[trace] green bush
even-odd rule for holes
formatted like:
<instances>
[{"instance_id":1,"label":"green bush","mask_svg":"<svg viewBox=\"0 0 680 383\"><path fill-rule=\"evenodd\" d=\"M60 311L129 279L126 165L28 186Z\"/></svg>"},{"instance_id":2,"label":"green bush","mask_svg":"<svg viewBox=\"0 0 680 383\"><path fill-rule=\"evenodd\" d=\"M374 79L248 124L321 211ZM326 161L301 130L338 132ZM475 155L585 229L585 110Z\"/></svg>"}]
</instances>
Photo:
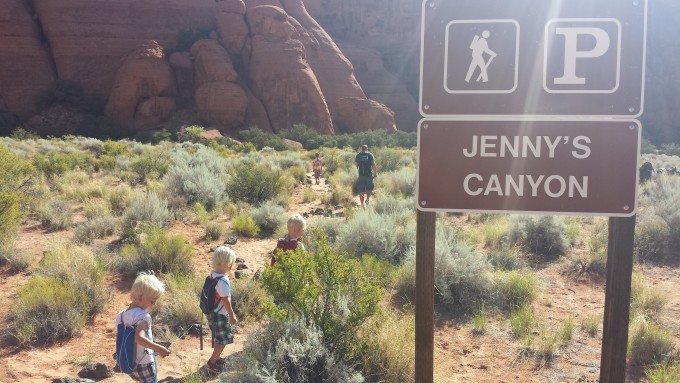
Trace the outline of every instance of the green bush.
<instances>
[{"instance_id":1,"label":"green bush","mask_svg":"<svg viewBox=\"0 0 680 383\"><path fill-rule=\"evenodd\" d=\"M205 241L210 242L218 240L223 236L225 232L225 228L223 224L211 222L206 224L205 231Z\"/></svg>"},{"instance_id":2,"label":"green bush","mask_svg":"<svg viewBox=\"0 0 680 383\"><path fill-rule=\"evenodd\" d=\"M142 232L150 228L163 228L168 224L171 216L167 206L167 200L160 198L155 192L149 192L135 196L131 201L129 207L126 211L123 221L123 239L134 239Z\"/></svg>"},{"instance_id":3,"label":"green bush","mask_svg":"<svg viewBox=\"0 0 680 383\"><path fill-rule=\"evenodd\" d=\"M400 215L382 215L370 210L364 210L357 213L349 220L345 224L340 230L337 241L340 250L346 252L353 257L358 258L367 253L375 255L379 259L386 260L395 265L399 264L408 255L415 243L415 222L409 210Z\"/></svg>"},{"instance_id":4,"label":"green bush","mask_svg":"<svg viewBox=\"0 0 680 383\"><path fill-rule=\"evenodd\" d=\"M37 270L38 274L49 277L59 278L85 295L87 302L81 306L88 306L87 315L92 316L102 311L109 297L109 293L105 288L104 284L105 270L104 263L92 253L90 249L70 244L63 244L45 252Z\"/></svg>"},{"instance_id":5,"label":"green bush","mask_svg":"<svg viewBox=\"0 0 680 383\"><path fill-rule=\"evenodd\" d=\"M66 171L75 169L77 167L83 169L91 169L96 162L91 153L77 152L66 153L57 151L52 151L45 154L36 154L33 158L33 164L37 170L41 171L48 177L52 178L64 174Z\"/></svg>"},{"instance_id":6,"label":"green bush","mask_svg":"<svg viewBox=\"0 0 680 383\"><path fill-rule=\"evenodd\" d=\"M264 165L259 164L249 161L244 161L236 165L226 186L227 193L230 198L235 201L245 202L255 206L259 205L278 196L283 191L286 184L283 174L280 170L273 170Z\"/></svg>"},{"instance_id":7,"label":"green bush","mask_svg":"<svg viewBox=\"0 0 680 383\"><path fill-rule=\"evenodd\" d=\"M416 183L416 170L412 168L405 168L385 173L380 173L379 177L375 180L377 190L385 190L389 194L406 197L414 196ZM415 201L411 203L415 206Z\"/></svg>"},{"instance_id":8,"label":"green bush","mask_svg":"<svg viewBox=\"0 0 680 383\"><path fill-rule=\"evenodd\" d=\"M247 130L243 130L239 132L241 139L246 142L251 143L255 146L258 151L265 147L269 147L278 151L282 151L290 149L288 145L279 137L272 133L268 133L256 127L253 127Z\"/></svg>"},{"instance_id":9,"label":"green bush","mask_svg":"<svg viewBox=\"0 0 680 383\"><path fill-rule=\"evenodd\" d=\"M201 322L201 312L198 306L199 295L203 284L203 278L199 276L195 276L191 274L169 274L164 279L169 293L167 297L164 297L157 309L159 313L159 321L169 326L179 336L184 336L192 324Z\"/></svg>"},{"instance_id":10,"label":"green bush","mask_svg":"<svg viewBox=\"0 0 680 383\"><path fill-rule=\"evenodd\" d=\"M12 153L2 145L0 145L0 242L6 240L15 234L25 214L23 207L28 201L27 197L30 193L31 179L34 169L29 162Z\"/></svg>"},{"instance_id":11,"label":"green bush","mask_svg":"<svg viewBox=\"0 0 680 383\"><path fill-rule=\"evenodd\" d=\"M273 201L267 201L258 207L254 208L251 213L251 215L256 224L261 229L261 234L268 235L274 234L279 228L286 225L285 209L277 204Z\"/></svg>"},{"instance_id":12,"label":"green bush","mask_svg":"<svg viewBox=\"0 0 680 383\"><path fill-rule=\"evenodd\" d=\"M641 197L640 205L647 208L640 213L643 228L640 232L642 237L638 244L643 255L658 257L661 251L665 260L671 260L680 258L680 235L680 177L655 177L644 185L644 192ZM656 246L649 241L658 241ZM647 243L648 247L645 252L644 243ZM653 222L648 225L647 220ZM662 250L657 247L662 245Z\"/></svg>"},{"instance_id":13,"label":"green bush","mask_svg":"<svg viewBox=\"0 0 680 383\"><path fill-rule=\"evenodd\" d=\"M100 239L112 235L116 232L118 225L118 221L111 216L103 216L101 217L96 217L77 225L74 229L74 237L77 242L85 244L91 244L96 239Z\"/></svg>"},{"instance_id":14,"label":"green bush","mask_svg":"<svg viewBox=\"0 0 680 383\"><path fill-rule=\"evenodd\" d=\"M510 313L510 323L512 331L515 337L522 338L529 336L532 332L537 323L532 307L526 304L519 307Z\"/></svg>"},{"instance_id":15,"label":"green bush","mask_svg":"<svg viewBox=\"0 0 680 383\"><path fill-rule=\"evenodd\" d=\"M479 308L487 300L492 290L493 283L490 264L486 258L475 251L473 247L457 235L454 229L440 223L436 228L435 251L435 285L437 301L442 309L459 314L468 314ZM415 248L411 248L407 263L411 266L415 264Z\"/></svg>"},{"instance_id":16,"label":"green bush","mask_svg":"<svg viewBox=\"0 0 680 383\"><path fill-rule=\"evenodd\" d=\"M669 359L661 363L645 368L645 375L650 383L669 383L680 382L680 361L677 360L673 361Z\"/></svg>"},{"instance_id":17,"label":"green bush","mask_svg":"<svg viewBox=\"0 0 680 383\"><path fill-rule=\"evenodd\" d=\"M509 230L508 235L511 246L517 244L523 247L527 251L537 255L549 258L555 258L562 255L566 252L568 245L566 238L566 228L561 218L553 216L536 216L514 215L509 218Z\"/></svg>"},{"instance_id":18,"label":"green bush","mask_svg":"<svg viewBox=\"0 0 680 383\"><path fill-rule=\"evenodd\" d=\"M364 376L369 377L369 381L386 382L414 382L413 373L415 366L415 319L412 314L403 314L392 311L388 311L373 317L360 331L360 342L358 346L358 357Z\"/></svg>"},{"instance_id":19,"label":"green bush","mask_svg":"<svg viewBox=\"0 0 680 383\"><path fill-rule=\"evenodd\" d=\"M666 224L661 217L654 215L646 215L642 214L636 223L634 242L634 251L635 259L639 262L643 262L647 261L656 262L662 261L665 258L669 243L671 233L671 229Z\"/></svg>"},{"instance_id":20,"label":"green bush","mask_svg":"<svg viewBox=\"0 0 680 383\"><path fill-rule=\"evenodd\" d=\"M168 193L185 197L189 205L199 202L209 211L213 210L216 206L226 201L225 186L227 162L216 154L212 149L200 146L194 154L186 151L179 151L173 154L174 165L170 167L163 179Z\"/></svg>"},{"instance_id":21,"label":"green bush","mask_svg":"<svg viewBox=\"0 0 680 383\"><path fill-rule=\"evenodd\" d=\"M67 339L80 332L86 323L90 307L86 295L75 287L58 278L38 276L30 279L27 283L17 289L17 297L12 305L11 316L10 333L21 345L40 344L49 344L61 340Z\"/></svg>"},{"instance_id":22,"label":"green bush","mask_svg":"<svg viewBox=\"0 0 680 383\"><path fill-rule=\"evenodd\" d=\"M5 244L0 246L0 265L2 265L6 262L8 262L12 270L19 272L27 270L33 262L33 258L25 252L17 249L13 244Z\"/></svg>"},{"instance_id":23,"label":"green bush","mask_svg":"<svg viewBox=\"0 0 680 383\"><path fill-rule=\"evenodd\" d=\"M670 355L674 347L673 335L670 331L662 329L656 325L648 321L642 316L638 316L633 321L630 328L628 343L628 356L630 363L634 365L647 366L660 362Z\"/></svg>"},{"instance_id":24,"label":"green bush","mask_svg":"<svg viewBox=\"0 0 680 383\"><path fill-rule=\"evenodd\" d=\"M529 305L534 301L538 294L539 290L539 284L533 272L529 271L511 271L509 272L500 272L496 273L496 284L500 301L500 307L512 310L524 305Z\"/></svg>"},{"instance_id":25,"label":"green bush","mask_svg":"<svg viewBox=\"0 0 680 383\"><path fill-rule=\"evenodd\" d=\"M336 356L331 349L324 341L322 332L315 327L307 324L303 321L294 319L285 321L270 321L261 329L249 336L243 353L227 359L226 372L220 376L221 382L230 383L285 382L314 382L359 383L364 382L364 378L360 374L355 372Z\"/></svg>"},{"instance_id":26,"label":"green bush","mask_svg":"<svg viewBox=\"0 0 680 383\"><path fill-rule=\"evenodd\" d=\"M192 245L182 236L169 236L160 229L151 229L146 232L146 237L143 236L140 244L133 243L124 245L121 251L121 258L117 269L128 275L135 275L140 272L151 270L157 273L173 273L183 275L192 274L192 269L191 260L193 249Z\"/></svg>"},{"instance_id":27,"label":"green bush","mask_svg":"<svg viewBox=\"0 0 680 383\"><path fill-rule=\"evenodd\" d=\"M254 237L258 235L260 231L260 229L253 218L244 214L240 214L233 218L231 224L232 230L241 235L248 237Z\"/></svg>"},{"instance_id":28,"label":"green bush","mask_svg":"<svg viewBox=\"0 0 680 383\"><path fill-rule=\"evenodd\" d=\"M43 205L39 205L35 210L37 217L40 222L42 227L49 231L57 231L69 229L72 223L71 209L68 202L61 200L53 200Z\"/></svg>"},{"instance_id":29,"label":"green bush","mask_svg":"<svg viewBox=\"0 0 680 383\"><path fill-rule=\"evenodd\" d=\"M164 145L159 145L146 150L130 164L131 168L138 176L140 180L144 181L148 179L159 179L164 176L172 164L171 151L170 153L171 147Z\"/></svg>"},{"instance_id":30,"label":"green bush","mask_svg":"<svg viewBox=\"0 0 680 383\"><path fill-rule=\"evenodd\" d=\"M252 278L232 279L232 301L234 310L240 321L251 322L260 320L265 318L267 311L271 310L273 303L271 298L260 281Z\"/></svg>"},{"instance_id":31,"label":"green bush","mask_svg":"<svg viewBox=\"0 0 680 383\"><path fill-rule=\"evenodd\" d=\"M289 251L285 256L277 257L276 265L265 270L262 279L263 284L280 307L284 316L291 318L301 317L305 322L322 330L325 344L334 346L336 350L349 350L355 338L357 329L371 316L376 312L378 303L382 297L382 290L374 280L367 278L356 260L348 259L346 254L335 251L322 240L317 245L317 252L311 253Z\"/></svg>"},{"instance_id":32,"label":"green bush","mask_svg":"<svg viewBox=\"0 0 680 383\"><path fill-rule=\"evenodd\" d=\"M667 296L665 292L646 286L643 275L635 271L632 276L630 310L631 308L631 317L634 317L642 315L648 318L657 318L659 313L662 311L668 300Z\"/></svg>"}]
</instances>

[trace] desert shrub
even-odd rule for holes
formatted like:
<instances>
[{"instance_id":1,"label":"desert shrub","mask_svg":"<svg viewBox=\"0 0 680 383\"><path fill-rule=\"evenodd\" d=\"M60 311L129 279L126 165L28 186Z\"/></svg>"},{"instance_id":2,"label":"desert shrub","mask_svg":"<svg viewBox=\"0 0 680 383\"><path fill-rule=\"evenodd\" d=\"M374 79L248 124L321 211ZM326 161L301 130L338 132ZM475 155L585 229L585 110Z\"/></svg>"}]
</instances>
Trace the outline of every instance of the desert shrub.
<instances>
[{"instance_id":1,"label":"desert shrub","mask_svg":"<svg viewBox=\"0 0 680 383\"><path fill-rule=\"evenodd\" d=\"M31 184L31 176L34 170L29 162L14 154L2 145L0 145L0 241L7 239L15 234L25 214L24 208Z\"/></svg>"},{"instance_id":2,"label":"desert shrub","mask_svg":"<svg viewBox=\"0 0 680 383\"><path fill-rule=\"evenodd\" d=\"M192 271L191 258L193 249L190 243L181 235L170 236L160 229L155 228L147 231L145 236L140 244L132 243L124 245L121 251L118 269L123 273L129 275L135 275L140 272L151 270L157 273L173 273L183 275L190 274Z\"/></svg>"},{"instance_id":3,"label":"desert shrub","mask_svg":"<svg viewBox=\"0 0 680 383\"><path fill-rule=\"evenodd\" d=\"M286 224L285 209L277 204L273 201L268 201L257 207L251 211L251 216L261 231L261 234L270 235L276 232L278 228Z\"/></svg>"},{"instance_id":4,"label":"desert shrub","mask_svg":"<svg viewBox=\"0 0 680 383\"><path fill-rule=\"evenodd\" d=\"M414 161L413 152L401 149L389 148L379 148L372 152L376 158L376 165L379 173L382 174L388 172L398 171L404 167L411 165Z\"/></svg>"},{"instance_id":5,"label":"desert shrub","mask_svg":"<svg viewBox=\"0 0 680 383\"><path fill-rule=\"evenodd\" d=\"M475 251L473 247L458 236L453 228L440 224L436 228L435 251L435 283L436 297L442 309L461 314L468 314L480 307L486 300L492 290L492 282L491 267L487 259ZM415 265L415 248L411 247L408 258L408 265Z\"/></svg>"},{"instance_id":6,"label":"desert shrub","mask_svg":"<svg viewBox=\"0 0 680 383\"><path fill-rule=\"evenodd\" d=\"M306 249L311 252L316 252L317 248L317 244L321 241L326 241L332 245L335 244L340 232L342 225L339 225L339 220L327 217L323 217L309 223L304 235L304 244Z\"/></svg>"},{"instance_id":7,"label":"desert shrub","mask_svg":"<svg viewBox=\"0 0 680 383\"><path fill-rule=\"evenodd\" d=\"M306 170L303 168L296 166L292 166L294 167L287 168L287 171L294 180L298 183L303 183L306 179Z\"/></svg>"},{"instance_id":8,"label":"desert shrub","mask_svg":"<svg viewBox=\"0 0 680 383\"><path fill-rule=\"evenodd\" d=\"M232 284L232 301L234 310L238 318L246 322L250 322L260 320L264 318L268 310L272 307L273 303L271 298L260 281L252 278L243 278L230 281Z\"/></svg>"},{"instance_id":9,"label":"desert shrub","mask_svg":"<svg viewBox=\"0 0 680 383\"><path fill-rule=\"evenodd\" d=\"M654 214L667 225L665 230L657 224L649 229L656 232L651 235L657 239L664 247L663 251L665 260L680 257L680 252L676 249L680 248L680 177L657 177L646 183L644 188L645 193L642 195L640 203L642 205L653 207L648 214ZM667 232L667 237L663 237ZM660 222L657 218L655 221ZM658 250L653 251L658 253Z\"/></svg>"},{"instance_id":10,"label":"desert shrub","mask_svg":"<svg viewBox=\"0 0 680 383\"><path fill-rule=\"evenodd\" d=\"M84 206L83 208L85 217L91 219L111 215L111 210L109 202L107 200L100 198L89 198L84 201Z\"/></svg>"},{"instance_id":11,"label":"desert shrub","mask_svg":"<svg viewBox=\"0 0 680 383\"><path fill-rule=\"evenodd\" d=\"M278 196L284 189L286 185L284 175L280 170L269 169L269 167L249 161L243 161L235 166L231 174L231 177L226 186L227 193L230 198L234 200L248 203L255 206L259 205Z\"/></svg>"},{"instance_id":12,"label":"desert shrub","mask_svg":"<svg viewBox=\"0 0 680 383\"><path fill-rule=\"evenodd\" d=\"M240 214L233 218L231 224L232 230L241 235L248 237L254 237L258 235L260 231L259 227L253 218L245 214Z\"/></svg>"},{"instance_id":13,"label":"desert shrub","mask_svg":"<svg viewBox=\"0 0 680 383\"><path fill-rule=\"evenodd\" d=\"M515 337L520 338L529 336L532 332L537 323L533 309L530 305L525 304L520 306L511 312L509 318L512 331Z\"/></svg>"},{"instance_id":14,"label":"desert shrub","mask_svg":"<svg viewBox=\"0 0 680 383\"><path fill-rule=\"evenodd\" d=\"M109 296L108 292L104 286L105 269L104 264L100 259L96 257L90 249L70 244L63 244L45 252L40 262L37 273L44 276L58 278L64 281L84 294L87 299L86 305L89 309L85 312L91 316L102 311Z\"/></svg>"},{"instance_id":15,"label":"desert shrub","mask_svg":"<svg viewBox=\"0 0 680 383\"><path fill-rule=\"evenodd\" d=\"M77 242L85 244L91 244L94 239L100 239L114 234L118 226L118 221L111 216L103 216L99 217L95 217L77 225L74 229L74 237Z\"/></svg>"},{"instance_id":16,"label":"desert shrub","mask_svg":"<svg viewBox=\"0 0 680 383\"><path fill-rule=\"evenodd\" d=\"M386 191L390 194L403 196L406 197L415 195L416 175L416 170L412 168L402 168L394 171L383 173L375 180L377 189Z\"/></svg>"},{"instance_id":17,"label":"desert shrub","mask_svg":"<svg viewBox=\"0 0 680 383\"><path fill-rule=\"evenodd\" d=\"M523 269L527 267L527 262L525 258L525 255L521 249L517 246L507 247L509 246L503 246L499 247L495 247L489 250L488 255L489 263L497 270L506 271Z\"/></svg>"},{"instance_id":18,"label":"desert shrub","mask_svg":"<svg viewBox=\"0 0 680 383\"><path fill-rule=\"evenodd\" d=\"M354 168L354 160L355 154L350 152L346 152L340 149L334 148L330 148L332 149L325 150L321 152L321 156L324 162L324 166L325 170L328 174L335 174L338 170L347 172Z\"/></svg>"},{"instance_id":19,"label":"desert shrub","mask_svg":"<svg viewBox=\"0 0 680 383\"><path fill-rule=\"evenodd\" d=\"M17 297L12 305L11 314L13 320L10 325L10 333L21 345L38 344L49 344L59 340L66 339L80 332L86 322L89 309L89 303L85 294L67 282L58 278L37 276L31 279L24 285L17 289Z\"/></svg>"},{"instance_id":20,"label":"desert shrub","mask_svg":"<svg viewBox=\"0 0 680 383\"><path fill-rule=\"evenodd\" d=\"M205 227L205 234L204 239L209 242L215 241L221 238L224 234L226 230L224 226L220 223L208 222Z\"/></svg>"},{"instance_id":21,"label":"desert shrub","mask_svg":"<svg viewBox=\"0 0 680 383\"><path fill-rule=\"evenodd\" d=\"M163 279L168 289L168 296L164 297L157 309L159 314L159 321L167 325L179 336L184 336L192 324L201 322L201 312L198 306L198 297L203 284L203 278L192 274L170 274Z\"/></svg>"},{"instance_id":22,"label":"desert shrub","mask_svg":"<svg viewBox=\"0 0 680 383\"><path fill-rule=\"evenodd\" d=\"M140 233L148 228L162 228L167 225L171 217L167 205L167 201L153 192L147 192L149 193L139 194L132 199L123 219L123 239L134 239Z\"/></svg>"},{"instance_id":23,"label":"desert shrub","mask_svg":"<svg viewBox=\"0 0 680 383\"><path fill-rule=\"evenodd\" d=\"M294 319L285 321L270 321L261 329L249 336L243 353L227 359L227 373L223 373L220 377L222 383L233 383L283 382L290 383L317 382L360 383L364 381L363 377L350 368L331 351L324 341L323 333L314 326L310 326L303 321Z\"/></svg>"},{"instance_id":24,"label":"desert shrub","mask_svg":"<svg viewBox=\"0 0 680 383\"><path fill-rule=\"evenodd\" d=\"M581 330L587 333L591 337L595 337L599 331L599 327L602 321L601 317L597 315L590 315L583 318L580 326Z\"/></svg>"},{"instance_id":25,"label":"desert shrub","mask_svg":"<svg viewBox=\"0 0 680 383\"><path fill-rule=\"evenodd\" d=\"M395 283L399 272L399 268L391 264L385 260L381 260L370 254L365 254L361 256L360 262L361 268L366 275L368 277L375 281L384 288L391 288Z\"/></svg>"},{"instance_id":26,"label":"desert shrub","mask_svg":"<svg viewBox=\"0 0 680 383\"><path fill-rule=\"evenodd\" d=\"M382 198L376 199L371 203L371 207L380 215L402 215L411 212L415 210L415 201L410 198L402 199L404 198L397 198L390 196L386 196Z\"/></svg>"},{"instance_id":27,"label":"desert shrub","mask_svg":"<svg viewBox=\"0 0 680 383\"><path fill-rule=\"evenodd\" d=\"M323 202L327 204L334 205L348 205L354 202L354 198L352 194L350 189L346 187L341 186L339 187L334 187L331 192L331 194L323 198Z\"/></svg>"},{"instance_id":28,"label":"desert shrub","mask_svg":"<svg viewBox=\"0 0 680 383\"><path fill-rule=\"evenodd\" d=\"M174 164L167 172L163 180L168 193L184 196L190 205L199 202L210 211L219 204L226 201L224 182L227 178L226 168L228 163L216 154L213 150L205 147L199 147L195 153L191 154L184 150L173 153Z\"/></svg>"},{"instance_id":29,"label":"desert shrub","mask_svg":"<svg viewBox=\"0 0 680 383\"><path fill-rule=\"evenodd\" d=\"M243 141L251 143L259 150L265 147L269 147L279 151L289 150L290 148L284 141L282 138L272 133L269 133L255 127L248 128L250 129L240 131L239 134Z\"/></svg>"},{"instance_id":30,"label":"desert shrub","mask_svg":"<svg viewBox=\"0 0 680 383\"><path fill-rule=\"evenodd\" d=\"M559 335L552 330L547 328L546 326L541 326L538 331L538 335L534 342L535 344L534 355L540 365L548 362L554 357L559 341Z\"/></svg>"},{"instance_id":31,"label":"desert shrub","mask_svg":"<svg viewBox=\"0 0 680 383\"><path fill-rule=\"evenodd\" d=\"M680 381L680 361L676 360L669 359L661 363L645 368L645 375L650 383L671 383Z\"/></svg>"},{"instance_id":32,"label":"desert shrub","mask_svg":"<svg viewBox=\"0 0 680 383\"><path fill-rule=\"evenodd\" d=\"M347 255L333 250L326 242L320 241L316 253L308 253L301 251L289 252L283 257L277 257L276 265L265 270L262 279L262 283L280 307L283 317L299 317L312 326L317 326L323 334L324 342L338 350L348 350L354 341L356 331L377 309L377 304L382 296L382 290L376 282L365 276L357 260L347 258Z\"/></svg>"},{"instance_id":33,"label":"desert shrub","mask_svg":"<svg viewBox=\"0 0 680 383\"><path fill-rule=\"evenodd\" d=\"M131 168L138 176L140 180L144 181L148 179L159 179L163 177L171 166L173 162L171 154L171 147L167 145L160 145L158 146L154 146L146 150L138 157L131 162Z\"/></svg>"},{"instance_id":34,"label":"desert shrub","mask_svg":"<svg viewBox=\"0 0 680 383\"><path fill-rule=\"evenodd\" d=\"M564 254L568 246L568 244L565 236L566 232L565 226L561 218L553 216L536 216L514 215L509 218L508 226L509 224L508 236L510 244L522 246L525 250L537 255L549 258L554 258Z\"/></svg>"},{"instance_id":35,"label":"desert shrub","mask_svg":"<svg viewBox=\"0 0 680 383\"><path fill-rule=\"evenodd\" d=\"M35 210L37 217L40 222L42 227L49 231L55 231L66 230L71 226L72 222L71 210L68 202L61 200L53 200L41 205L37 206Z\"/></svg>"},{"instance_id":36,"label":"desert shrub","mask_svg":"<svg viewBox=\"0 0 680 383\"><path fill-rule=\"evenodd\" d=\"M33 164L37 170L41 171L48 177L54 178L53 177L61 175L67 171L75 169L77 167L83 169L89 169L91 170L95 162L94 158L91 153L79 152L68 153L56 151L52 151L45 154L36 154L33 158Z\"/></svg>"},{"instance_id":37,"label":"desert shrub","mask_svg":"<svg viewBox=\"0 0 680 383\"><path fill-rule=\"evenodd\" d=\"M671 230L661 217L651 214L641 214L636 224L634 242L634 252L635 258L638 262L653 261L662 261L666 254Z\"/></svg>"},{"instance_id":38,"label":"desert shrub","mask_svg":"<svg viewBox=\"0 0 680 383\"><path fill-rule=\"evenodd\" d=\"M383 382L414 382L413 373L415 366L415 355L413 351L415 347L415 317L411 314L403 314L392 311L388 311L375 316L360 330L358 358L362 367L362 372L370 381Z\"/></svg>"},{"instance_id":39,"label":"desert shrub","mask_svg":"<svg viewBox=\"0 0 680 383\"><path fill-rule=\"evenodd\" d=\"M9 244L0 245L0 265L2 265L6 262L9 263L11 269L18 272L27 270L33 262L33 258L27 253L16 248L13 243Z\"/></svg>"},{"instance_id":40,"label":"desert shrub","mask_svg":"<svg viewBox=\"0 0 680 383\"><path fill-rule=\"evenodd\" d=\"M415 243L415 222L410 214L405 222L403 216L391 215L381 215L369 210L357 212L352 219L348 220L340 230L337 241L340 250L346 252L351 256L357 258L366 253L373 254L379 259L386 260L393 264L398 265L406 256Z\"/></svg>"},{"instance_id":41,"label":"desert shrub","mask_svg":"<svg viewBox=\"0 0 680 383\"><path fill-rule=\"evenodd\" d=\"M630 328L628 343L628 358L631 364L635 365L646 366L663 361L673 351L674 345L673 336L671 332L663 329L653 323L650 322L642 316L638 316L633 321Z\"/></svg>"},{"instance_id":42,"label":"desert shrub","mask_svg":"<svg viewBox=\"0 0 680 383\"><path fill-rule=\"evenodd\" d=\"M125 211L128 207L132 199L133 192L131 187L127 184L123 183L113 188L109 193L107 197L111 208L111 212L116 216L121 216Z\"/></svg>"},{"instance_id":43,"label":"desert shrub","mask_svg":"<svg viewBox=\"0 0 680 383\"><path fill-rule=\"evenodd\" d=\"M511 271L509 272L497 272L495 278L498 294L500 307L512 310L524 305L530 305L534 300L538 294L539 287L539 283L532 271Z\"/></svg>"},{"instance_id":44,"label":"desert shrub","mask_svg":"<svg viewBox=\"0 0 680 383\"><path fill-rule=\"evenodd\" d=\"M631 317L634 317L642 315L648 318L656 318L667 303L668 299L664 292L646 285L642 274L636 272L632 274L631 293L631 300L630 304L631 312Z\"/></svg>"}]
</instances>

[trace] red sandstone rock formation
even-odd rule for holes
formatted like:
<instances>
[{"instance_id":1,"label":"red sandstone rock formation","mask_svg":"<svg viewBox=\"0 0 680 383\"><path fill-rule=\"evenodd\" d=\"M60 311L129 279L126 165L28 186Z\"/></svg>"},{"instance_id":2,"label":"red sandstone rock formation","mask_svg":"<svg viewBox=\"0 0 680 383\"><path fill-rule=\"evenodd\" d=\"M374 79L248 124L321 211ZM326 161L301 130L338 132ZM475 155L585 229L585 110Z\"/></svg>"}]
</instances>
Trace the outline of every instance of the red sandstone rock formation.
<instances>
[{"instance_id":1,"label":"red sandstone rock formation","mask_svg":"<svg viewBox=\"0 0 680 383\"><path fill-rule=\"evenodd\" d=\"M39 96L46 91L56 78L48 52L41 44L38 25L32 18L32 11L24 0L2 0L0 7L0 103L3 107L23 118L31 117L37 111L36 102Z\"/></svg>"},{"instance_id":2,"label":"red sandstone rock formation","mask_svg":"<svg viewBox=\"0 0 680 383\"><path fill-rule=\"evenodd\" d=\"M163 49L155 40L141 46L125 57L117 73L106 107L107 116L140 128L151 128L174 112L174 98L176 90L174 75L170 66L165 59ZM157 98L138 110L141 104L151 98ZM172 102L166 99L159 99L156 97L171 98Z\"/></svg>"},{"instance_id":3,"label":"red sandstone rock formation","mask_svg":"<svg viewBox=\"0 0 680 383\"><path fill-rule=\"evenodd\" d=\"M299 34L291 23L287 14L280 8L272 6L258 6L247 10L246 14L252 37L249 58L249 70L248 83L253 93L264 105L273 130L277 132L291 127L295 124L304 124L321 133L333 134L334 130L326 101L315 76L305 57L305 48L298 38Z\"/></svg>"},{"instance_id":4,"label":"red sandstone rock formation","mask_svg":"<svg viewBox=\"0 0 680 383\"><path fill-rule=\"evenodd\" d=\"M360 127L364 131L383 129L390 131L395 131L396 127L394 123L394 113L384 105L375 101L363 98L352 98L348 97L335 100L334 110L336 110L334 117L336 123L342 127Z\"/></svg>"},{"instance_id":5,"label":"red sandstone rock formation","mask_svg":"<svg viewBox=\"0 0 680 383\"><path fill-rule=\"evenodd\" d=\"M220 41L229 54L236 57L240 56L248 36L248 26L246 25L244 15L245 15L246 7L242 0L229 0L217 2L216 23L217 30L220 36Z\"/></svg>"},{"instance_id":6,"label":"red sandstone rock formation","mask_svg":"<svg viewBox=\"0 0 680 383\"><path fill-rule=\"evenodd\" d=\"M81 85L87 90L105 98L109 96L121 59L138 46L146 41L153 40L166 47L175 43L178 34L183 28L210 29L214 28L214 18L215 4L213 0L33 0L39 19L51 48L59 79L71 80Z\"/></svg>"}]
</instances>

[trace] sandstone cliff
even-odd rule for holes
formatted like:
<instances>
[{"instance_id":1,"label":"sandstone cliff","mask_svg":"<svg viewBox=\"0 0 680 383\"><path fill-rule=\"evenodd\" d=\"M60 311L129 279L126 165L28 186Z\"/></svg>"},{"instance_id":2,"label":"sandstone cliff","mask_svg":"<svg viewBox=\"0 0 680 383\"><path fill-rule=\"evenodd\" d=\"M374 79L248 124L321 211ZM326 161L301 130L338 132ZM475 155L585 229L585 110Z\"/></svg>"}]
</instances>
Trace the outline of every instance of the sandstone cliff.
<instances>
[{"instance_id":1,"label":"sandstone cliff","mask_svg":"<svg viewBox=\"0 0 680 383\"><path fill-rule=\"evenodd\" d=\"M408 105L401 96L387 97L372 84L369 97L355 77L354 67L325 30L307 11L302 0L82 0L2 0L0 11L0 112L15 114L25 121L41 121L42 127L56 110L39 104L40 96L58 80L65 80L82 88L82 94L105 101L105 115L125 125L137 129L153 129L183 110L191 110L201 123L231 134L252 125L267 131L279 131L300 123L327 134L396 128L392 105ZM40 112L42 118L28 118ZM403 86L396 91L405 93Z\"/></svg>"}]
</instances>

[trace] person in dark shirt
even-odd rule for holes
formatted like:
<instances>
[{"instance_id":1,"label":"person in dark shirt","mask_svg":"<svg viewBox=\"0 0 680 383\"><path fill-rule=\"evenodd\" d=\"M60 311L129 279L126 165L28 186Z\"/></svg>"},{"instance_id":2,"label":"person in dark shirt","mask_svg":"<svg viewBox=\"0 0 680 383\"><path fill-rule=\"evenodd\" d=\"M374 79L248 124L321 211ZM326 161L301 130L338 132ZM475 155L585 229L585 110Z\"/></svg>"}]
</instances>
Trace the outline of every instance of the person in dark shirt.
<instances>
[{"instance_id":1,"label":"person in dark shirt","mask_svg":"<svg viewBox=\"0 0 680 383\"><path fill-rule=\"evenodd\" d=\"M355 161L359 175L357 182L355 185L355 194L359 195L362 208L365 208L364 199L368 205L371 196L373 195L374 185L373 179L377 177L377 168L375 159L372 153L368 152L368 145L362 145L361 152L356 155Z\"/></svg>"}]
</instances>

